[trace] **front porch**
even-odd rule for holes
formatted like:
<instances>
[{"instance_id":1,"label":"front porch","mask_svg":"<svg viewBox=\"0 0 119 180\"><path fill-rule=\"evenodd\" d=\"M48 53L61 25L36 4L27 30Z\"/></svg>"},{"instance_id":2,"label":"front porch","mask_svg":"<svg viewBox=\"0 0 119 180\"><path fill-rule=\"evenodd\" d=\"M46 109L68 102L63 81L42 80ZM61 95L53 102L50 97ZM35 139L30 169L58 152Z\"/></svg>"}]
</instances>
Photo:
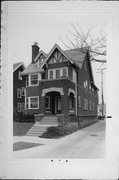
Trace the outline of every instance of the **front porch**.
<instances>
[{"instance_id":1,"label":"front porch","mask_svg":"<svg viewBox=\"0 0 119 180\"><path fill-rule=\"evenodd\" d=\"M73 89L71 93L69 89L67 93L63 93L63 87L62 89L62 93L58 92L56 87L56 89L51 92L49 87L49 92L45 93L44 96L41 96L42 102L41 100L42 104L42 108L40 112L41 114L48 115L66 114L74 114L75 116L76 112L76 105L75 101L76 101L75 95L75 91Z\"/></svg>"},{"instance_id":2,"label":"front porch","mask_svg":"<svg viewBox=\"0 0 119 180\"><path fill-rule=\"evenodd\" d=\"M62 79L62 80L44 81L39 83L40 92L39 103L39 112L40 114L49 115L66 114L71 114L76 115L77 113L76 108L77 110L77 106L76 89L75 84L67 79Z\"/></svg>"}]
</instances>

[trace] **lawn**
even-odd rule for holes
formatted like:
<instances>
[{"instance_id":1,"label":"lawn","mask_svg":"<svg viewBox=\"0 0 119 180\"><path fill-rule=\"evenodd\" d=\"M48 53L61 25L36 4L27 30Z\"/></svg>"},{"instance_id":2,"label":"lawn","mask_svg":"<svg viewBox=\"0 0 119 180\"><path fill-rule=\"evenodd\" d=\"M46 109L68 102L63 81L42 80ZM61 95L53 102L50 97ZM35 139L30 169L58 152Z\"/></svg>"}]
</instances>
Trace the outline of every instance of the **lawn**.
<instances>
[{"instance_id":1,"label":"lawn","mask_svg":"<svg viewBox=\"0 0 119 180\"><path fill-rule=\"evenodd\" d=\"M44 145L42 144L37 143L25 142L16 142L18 143L14 143L13 146L13 151L17 151L29 148L35 147L40 145Z\"/></svg>"},{"instance_id":2,"label":"lawn","mask_svg":"<svg viewBox=\"0 0 119 180\"><path fill-rule=\"evenodd\" d=\"M13 136L24 136L27 132L33 125L35 123L23 123L17 122L13 122Z\"/></svg>"}]
</instances>

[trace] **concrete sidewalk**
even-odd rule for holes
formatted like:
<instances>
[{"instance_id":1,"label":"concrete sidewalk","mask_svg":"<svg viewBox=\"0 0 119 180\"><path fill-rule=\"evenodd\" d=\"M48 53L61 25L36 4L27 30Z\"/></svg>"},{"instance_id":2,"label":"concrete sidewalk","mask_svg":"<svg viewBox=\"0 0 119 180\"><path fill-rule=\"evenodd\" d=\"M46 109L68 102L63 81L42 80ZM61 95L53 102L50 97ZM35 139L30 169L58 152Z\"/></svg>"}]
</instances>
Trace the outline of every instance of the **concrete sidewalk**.
<instances>
[{"instance_id":1,"label":"concrete sidewalk","mask_svg":"<svg viewBox=\"0 0 119 180\"><path fill-rule=\"evenodd\" d=\"M104 121L100 121L96 123L86 127L75 132L66 136L60 138L54 139L43 138L30 136L14 136L13 139L13 143L20 142L29 142L42 144L46 145L51 144L59 143L69 139L77 134L84 135L85 133L85 131L89 131L90 133L90 131L95 129L96 132L96 127L102 124L103 122L104 124Z\"/></svg>"}]
</instances>

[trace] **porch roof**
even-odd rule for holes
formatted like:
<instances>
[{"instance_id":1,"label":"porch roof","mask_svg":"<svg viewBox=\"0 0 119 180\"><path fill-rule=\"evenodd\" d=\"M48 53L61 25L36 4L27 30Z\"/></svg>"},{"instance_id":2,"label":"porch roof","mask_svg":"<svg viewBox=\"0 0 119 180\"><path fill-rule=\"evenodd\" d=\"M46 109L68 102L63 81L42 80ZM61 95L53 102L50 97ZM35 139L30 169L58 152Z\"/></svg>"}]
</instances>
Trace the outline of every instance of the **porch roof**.
<instances>
[{"instance_id":1,"label":"porch roof","mask_svg":"<svg viewBox=\"0 0 119 180\"><path fill-rule=\"evenodd\" d=\"M29 64L27 68L20 74L22 75L26 75L36 73L42 73L44 70L38 67L37 64L38 63L33 63L35 64Z\"/></svg>"}]
</instances>

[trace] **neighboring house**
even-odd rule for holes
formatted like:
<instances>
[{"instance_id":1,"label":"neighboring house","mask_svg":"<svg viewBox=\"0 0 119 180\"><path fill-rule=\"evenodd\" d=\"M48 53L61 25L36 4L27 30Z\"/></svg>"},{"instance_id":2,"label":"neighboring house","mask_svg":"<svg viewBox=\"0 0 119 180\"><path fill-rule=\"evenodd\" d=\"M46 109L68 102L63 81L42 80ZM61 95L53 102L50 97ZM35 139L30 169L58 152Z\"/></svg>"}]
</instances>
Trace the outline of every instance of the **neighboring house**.
<instances>
[{"instance_id":1,"label":"neighboring house","mask_svg":"<svg viewBox=\"0 0 119 180\"><path fill-rule=\"evenodd\" d=\"M99 103L98 108L98 116L99 118L103 117L101 116L106 117L106 105L105 103L102 108L102 104L100 104Z\"/></svg>"},{"instance_id":2,"label":"neighboring house","mask_svg":"<svg viewBox=\"0 0 119 180\"><path fill-rule=\"evenodd\" d=\"M63 51L56 43L51 50L48 55L43 52L44 51L40 51L37 42L32 47L32 61L27 68L23 71L22 75L26 82L25 110L25 114L44 114L44 116L51 114L53 115L62 114L66 115L69 114L71 119L77 119L81 123L85 123L92 120L97 119L98 92L98 88L95 86L92 71L91 64L88 51L86 49L82 51L80 48L68 50Z\"/></svg>"},{"instance_id":3,"label":"neighboring house","mask_svg":"<svg viewBox=\"0 0 119 180\"><path fill-rule=\"evenodd\" d=\"M15 113L22 112L24 111L25 95L25 83L24 79L22 79L21 73L25 68L24 64L22 63L24 62L21 62L13 64L13 112Z\"/></svg>"}]
</instances>

